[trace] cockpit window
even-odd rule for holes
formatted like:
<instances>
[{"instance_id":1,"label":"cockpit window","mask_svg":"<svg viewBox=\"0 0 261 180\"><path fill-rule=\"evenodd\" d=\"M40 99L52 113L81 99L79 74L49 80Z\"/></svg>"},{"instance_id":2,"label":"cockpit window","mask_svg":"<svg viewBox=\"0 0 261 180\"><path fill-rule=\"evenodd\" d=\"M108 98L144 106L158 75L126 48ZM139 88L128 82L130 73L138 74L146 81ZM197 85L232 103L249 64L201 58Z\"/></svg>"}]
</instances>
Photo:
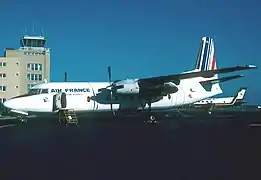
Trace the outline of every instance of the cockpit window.
<instances>
[{"instance_id":1,"label":"cockpit window","mask_svg":"<svg viewBox=\"0 0 261 180\"><path fill-rule=\"evenodd\" d=\"M30 95L43 94L47 94L48 93L48 89L29 89L31 90L27 93Z\"/></svg>"},{"instance_id":2,"label":"cockpit window","mask_svg":"<svg viewBox=\"0 0 261 180\"><path fill-rule=\"evenodd\" d=\"M11 98L11 99L23 97L26 97L39 94L47 94L48 93L48 89L39 89L33 88L35 89L30 89L28 93L21 95Z\"/></svg>"},{"instance_id":3,"label":"cockpit window","mask_svg":"<svg viewBox=\"0 0 261 180\"><path fill-rule=\"evenodd\" d=\"M28 93L29 94L33 95L38 94L38 90L40 89L30 89Z\"/></svg>"},{"instance_id":4,"label":"cockpit window","mask_svg":"<svg viewBox=\"0 0 261 180\"><path fill-rule=\"evenodd\" d=\"M42 89L41 92L41 94L48 94L48 89Z\"/></svg>"}]
</instances>

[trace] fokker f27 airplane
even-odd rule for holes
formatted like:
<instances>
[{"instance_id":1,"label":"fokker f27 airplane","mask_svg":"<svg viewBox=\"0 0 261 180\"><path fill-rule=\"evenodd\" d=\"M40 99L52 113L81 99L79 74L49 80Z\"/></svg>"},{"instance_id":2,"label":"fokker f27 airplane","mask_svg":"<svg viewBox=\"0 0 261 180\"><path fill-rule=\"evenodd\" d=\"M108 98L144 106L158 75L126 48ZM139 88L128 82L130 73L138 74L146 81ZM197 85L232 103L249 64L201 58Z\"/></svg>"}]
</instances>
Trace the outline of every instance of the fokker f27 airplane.
<instances>
[{"instance_id":1,"label":"fokker f27 airplane","mask_svg":"<svg viewBox=\"0 0 261 180\"><path fill-rule=\"evenodd\" d=\"M236 75L227 77L219 78L218 74L256 68L256 66L251 65L230 67L226 68L217 69L214 48L214 42L212 38L208 37L203 37L200 46L195 69L190 71L179 74L155 77L119 80L115 81L111 83L111 67L108 68L109 78L109 82L54 82L39 84L32 87L30 91L26 94L14 97L4 102L4 106L13 112L24 116L21 120L28 114L43 115L57 114L57 112L63 109L73 109L77 114L81 113L96 112L111 112L115 115L119 112L131 110L135 112L144 110L148 111L149 117L148 122L155 122L155 118L152 114L152 110L157 110L180 107L223 93L218 83L241 77L241 75Z\"/></svg>"}]
</instances>

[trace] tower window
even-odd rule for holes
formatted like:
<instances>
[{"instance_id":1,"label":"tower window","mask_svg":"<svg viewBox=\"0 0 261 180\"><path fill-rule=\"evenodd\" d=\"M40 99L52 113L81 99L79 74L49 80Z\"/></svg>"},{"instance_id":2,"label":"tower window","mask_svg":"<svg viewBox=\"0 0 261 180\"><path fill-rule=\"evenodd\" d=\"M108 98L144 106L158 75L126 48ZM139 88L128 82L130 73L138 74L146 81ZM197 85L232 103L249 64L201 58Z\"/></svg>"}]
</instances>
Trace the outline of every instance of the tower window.
<instances>
[{"instance_id":1,"label":"tower window","mask_svg":"<svg viewBox=\"0 0 261 180\"><path fill-rule=\"evenodd\" d=\"M0 67L5 67L6 66L6 62L0 62Z\"/></svg>"},{"instance_id":2,"label":"tower window","mask_svg":"<svg viewBox=\"0 0 261 180\"><path fill-rule=\"evenodd\" d=\"M6 78L6 74L4 73L0 73L0 78Z\"/></svg>"},{"instance_id":3,"label":"tower window","mask_svg":"<svg viewBox=\"0 0 261 180\"><path fill-rule=\"evenodd\" d=\"M28 70L32 70L35 71L33 70L40 71L42 70L42 64L38 64L31 63L27 64L27 68Z\"/></svg>"},{"instance_id":4,"label":"tower window","mask_svg":"<svg viewBox=\"0 0 261 180\"><path fill-rule=\"evenodd\" d=\"M6 98L0 98L0 103L4 103L6 100Z\"/></svg>"},{"instance_id":5,"label":"tower window","mask_svg":"<svg viewBox=\"0 0 261 180\"><path fill-rule=\"evenodd\" d=\"M0 86L0 92L6 92L6 86Z\"/></svg>"},{"instance_id":6,"label":"tower window","mask_svg":"<svg viewBox=\"0 0 261 180\"><path fill-rule=\"evenodd\" d=\"M42 81L42 74L27 74L27 79L30 81L39 81L37 80Z\"/></svg>"}]
</instances>

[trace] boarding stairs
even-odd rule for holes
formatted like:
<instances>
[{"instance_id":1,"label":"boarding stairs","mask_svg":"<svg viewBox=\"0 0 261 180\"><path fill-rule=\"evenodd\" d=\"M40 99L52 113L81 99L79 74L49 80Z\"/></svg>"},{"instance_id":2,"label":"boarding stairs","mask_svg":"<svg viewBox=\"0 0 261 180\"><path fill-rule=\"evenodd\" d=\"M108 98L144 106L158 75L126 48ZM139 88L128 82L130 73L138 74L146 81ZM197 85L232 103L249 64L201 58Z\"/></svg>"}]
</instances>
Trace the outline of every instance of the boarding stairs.
<instances>
[{"instance_id":1,"label":"boarding stairs","mask_svg":"<svg viewBox=\"0 0 261 180\"><path fill-rule=\"evenodd\" d=\"M59 109L58 114L59 119L59 123L65 124L67 126L69 124L73 124L78 125L79 123L76 113L74 110L75 109Z\"/></svg>"}]
</instances>

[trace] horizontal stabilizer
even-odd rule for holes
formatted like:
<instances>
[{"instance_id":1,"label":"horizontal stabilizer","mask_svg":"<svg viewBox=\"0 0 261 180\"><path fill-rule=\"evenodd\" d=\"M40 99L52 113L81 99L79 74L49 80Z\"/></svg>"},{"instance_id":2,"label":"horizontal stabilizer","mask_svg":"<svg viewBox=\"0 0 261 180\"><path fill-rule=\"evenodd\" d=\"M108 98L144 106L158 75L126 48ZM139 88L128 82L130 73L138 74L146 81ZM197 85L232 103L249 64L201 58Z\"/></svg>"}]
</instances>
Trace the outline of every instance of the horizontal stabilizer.
<instances>
[{"instance_id":1,"label":"horizontal stabilizer","mask_svg":"<svg viewBox=\"0 0 261 180\"><path fill-rule=\"evenodd\" d=\"M239 78L243 77L243 75L234 75L236 76L231 76L215 79L203 81L199 82L203 85L210 84L214 84L223 82Z\"/></svg>"}]
</instances>

